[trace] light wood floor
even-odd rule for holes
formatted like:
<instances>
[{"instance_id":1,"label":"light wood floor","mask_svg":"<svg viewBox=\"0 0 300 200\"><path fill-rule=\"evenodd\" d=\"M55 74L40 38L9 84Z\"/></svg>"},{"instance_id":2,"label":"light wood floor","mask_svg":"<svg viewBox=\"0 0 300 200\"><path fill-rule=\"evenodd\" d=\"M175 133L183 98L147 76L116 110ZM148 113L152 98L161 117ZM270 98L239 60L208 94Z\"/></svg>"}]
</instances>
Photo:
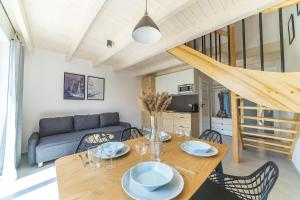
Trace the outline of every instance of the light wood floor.
<instances>
[{"instance_id":1,"label":"light wood floor","mask_svg":"<svg viewBox=\"0 0 300 200\"><path fill-rule=\"evenodd\" d=\"M248 175L267 161L270 160L274 161L278 165L280 172L280 176L269 197L269 200L300 200L300 175L297 171L294 166L285 156L252 149L248 149L241 152L241 163L237 164L233 162L231 152L228 153L223 162L224 172L229 174L238 175ZM52 162L47 163L44 167L40 168L28 166L27 161L27 157L25 154L22 158L22 163L20 169L18 170L19 178L15 186L7 188L5 194L1 192L0 199L45 199L45 191L48 195L46 199L54 200L58 198L58 193L56 185L56 177L54 163ZM231 137L223 136L224 143L231 146Z\"/></svg>"}]
</instances>

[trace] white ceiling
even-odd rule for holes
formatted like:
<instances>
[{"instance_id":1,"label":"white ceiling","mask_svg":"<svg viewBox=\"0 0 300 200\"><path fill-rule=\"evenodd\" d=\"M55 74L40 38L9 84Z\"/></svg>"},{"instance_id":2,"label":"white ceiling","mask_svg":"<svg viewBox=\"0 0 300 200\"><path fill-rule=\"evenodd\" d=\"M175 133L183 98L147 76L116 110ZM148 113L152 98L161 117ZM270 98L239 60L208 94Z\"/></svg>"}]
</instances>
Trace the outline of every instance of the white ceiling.
<instances>
[{"instance_id":1,"label":"white ceiling","mask_svg":"<svg viewBox=\"0 0 300 200\"><path fill-rule=\"evenodd\" d=\"M131 37L131 32L138 21L144 13L145 1L140 0L35 0L2 0L16 28L22 35L28 47L35 47L47 49L59 52L65 54L68 59L75 57L86 59L96 65L104 63L110 65L116 70L127 69L129 66L131 70L140 70L141 62L154 56L164 52L169 48L193 39L221 27L258 12L260 10L280 1L281 0L171 0L148 0L148 10L150 15L157 23L162 33L162 38L160 42L150 45L144 45L134 42ZM114 48L106 48L106 42L109 39L114 42ZM154 62L161 62L160 57L153 59ZM149 65L150 61L146 61Z\"/></svg>"}]
</instances>

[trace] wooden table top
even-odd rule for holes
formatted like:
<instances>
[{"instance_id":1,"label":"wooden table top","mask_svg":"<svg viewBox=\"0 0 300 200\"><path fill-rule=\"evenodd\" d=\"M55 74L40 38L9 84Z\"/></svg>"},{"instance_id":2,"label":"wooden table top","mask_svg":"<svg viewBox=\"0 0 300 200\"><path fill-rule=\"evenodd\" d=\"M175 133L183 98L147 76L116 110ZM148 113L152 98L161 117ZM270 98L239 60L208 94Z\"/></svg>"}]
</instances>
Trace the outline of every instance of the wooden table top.
<instances>
[{"instance_id":1,"label":"wooden table top","mask_svg":"<svg viewBox=\"0 0 300 200\"><path fill-rule=\"evenodd\" d=\"M113 160L116 167L112 169L100 168L92 171L88 166L84 168L78 155L76 154L60 158L55 161L59 197L61 200L98 199L112 200L131 199L123 190L121 184L121 180L124 173L142 160L145 161L150 160L150 155L146 154L143 158L135 151L134 145L138 139L125 141L130 146L131 150L128 154L120 158ZM180 149L179 145L184 142L184 138L179 138L173 135L172 136L172 140L164 143L163 150L163 154L161 158L161 162L177 165L197 172L196 176L179 170L176 171L183 173L184 184L184 188L181 194L175 199L189 199L203 183L223 158L229 149L226 145L211 143L210 144L216 147L219 152L216 156L208 158L203 158L191 156ZM138 140L147 141L143 138ZM195 140L199 139L193 138Z\"/></svg>"}]
</instances>

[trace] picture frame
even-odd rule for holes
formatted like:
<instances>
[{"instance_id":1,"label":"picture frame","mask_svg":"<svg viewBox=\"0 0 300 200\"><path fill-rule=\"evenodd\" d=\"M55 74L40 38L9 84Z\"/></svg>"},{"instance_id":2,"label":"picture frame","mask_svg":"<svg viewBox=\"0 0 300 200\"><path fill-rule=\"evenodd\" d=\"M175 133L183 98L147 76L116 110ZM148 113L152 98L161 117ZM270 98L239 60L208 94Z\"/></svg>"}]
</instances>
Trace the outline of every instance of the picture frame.
<instances>
[{"instance_id":1,"label":"picture frame","mask_svg":"<svg viewBox=\"0 0 300 200\"><path fill-rule=\"evenodd\" d=\"M296 5L296 10L297 16L300 16L300 7L298 2Z\"/></svg>"},{"instance_id":2,"label":"picture frame","mask_svg":"<svg viewBox=\"0 0 300 200\"><path fill-rule=\"evenodd\" d=\"M63 98L66 100L85 100L85 75L78 74L66 72L64 72L64 79L63 94Z\"/></svg>"},{"instance_id":3,"label":"picture frame","mask_svg":"<svg viewBox=\"0 0 300 200\"><path fill-rule=\"evenodd\" d=\"M294 16L295 15L291 14L289 19L288 22L288 33L289 41L289 45L291 45L295 38L295 33L294 20Z\"/></svg>"},{"instance_id":4,"label":"picture frame","mask_svg":"<svg viewBox=\"0 0 300 200\"><path fill-rule=\"evenodd\" d=\"M100 77L91 76L87 76L87 100L104 100L105 92L105 79Z\"/></svg>"}]
</instances>

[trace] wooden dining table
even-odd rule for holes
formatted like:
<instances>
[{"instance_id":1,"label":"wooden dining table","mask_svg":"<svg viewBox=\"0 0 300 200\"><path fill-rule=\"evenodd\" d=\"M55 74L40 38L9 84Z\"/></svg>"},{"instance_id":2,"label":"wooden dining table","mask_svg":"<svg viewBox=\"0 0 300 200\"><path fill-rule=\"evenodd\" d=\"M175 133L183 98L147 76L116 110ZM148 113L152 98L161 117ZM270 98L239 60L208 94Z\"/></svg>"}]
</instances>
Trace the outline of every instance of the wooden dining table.
<instances>
[{"instance_id":1,"label":"wooden dining table","mask_svg":"<svg viewBox=\"0 0 300 200\"><path fill-rule=\"evenodd\" d=\"M112 200L131 199L122 188L121 181L124 173L138 163L151 160L150 153L146 154L143 156L139 155L134 146L136 142L141 141L146 142L145 137L125 141L130 147L130 151L128 154L113 160L115 167L111 169L101 167L95 170L90 169L88 166L84 167L78 154L71 155L60 158L55 161L58 188L60 200L80 200L86 199L91 200L95 199ZM166 163L172 166L176 166L175 168L182 176L184 180L184 188L180 195L177 196L176 199L190 199L193 195L201 186L225 156L229 149L226 145L223 144L209 143L218 149L218 155L211 157L196 157L188 154L180 149L180 144L184 142L187 139L183 137L178 137L174 134L172 134L172 140L163 143L163 152L161 156L161 162ZM199 139L194 138L192 139L202 141ZM86 153L85 151L80 154Z\"/></svg>"}]
</instances>

